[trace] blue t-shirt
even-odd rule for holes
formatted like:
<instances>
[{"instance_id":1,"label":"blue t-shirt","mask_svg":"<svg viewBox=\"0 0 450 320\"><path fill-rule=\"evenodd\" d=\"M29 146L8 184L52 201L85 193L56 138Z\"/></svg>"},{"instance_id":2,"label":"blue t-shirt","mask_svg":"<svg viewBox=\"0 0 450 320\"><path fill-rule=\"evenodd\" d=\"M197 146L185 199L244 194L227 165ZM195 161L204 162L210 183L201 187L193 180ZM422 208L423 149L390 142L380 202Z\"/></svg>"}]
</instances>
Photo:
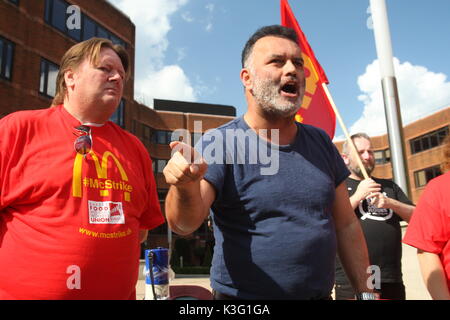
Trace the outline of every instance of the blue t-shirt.
<instances>
[{"instance_id":1,"label":"blue t-shirt","mask_svg":"<svg viewBox=\"0 0 450 320\"><path fill-rule=\"evenodd\" d=\"M334 266L336 251L336 233L331 210L335 195L335 189L350 174L339 153L325 132L309 125L299 124L295 142L289 145L279 146L260 138L241 117L203 135L196 147L206 160L209 166L204 178L212 184L216 191L216 198L212 206L212 216L214 224L215 247L211 271L211 287L219 292L245 299L316 299L330 296L334 283Z\"/></svg>"}]
</instances>

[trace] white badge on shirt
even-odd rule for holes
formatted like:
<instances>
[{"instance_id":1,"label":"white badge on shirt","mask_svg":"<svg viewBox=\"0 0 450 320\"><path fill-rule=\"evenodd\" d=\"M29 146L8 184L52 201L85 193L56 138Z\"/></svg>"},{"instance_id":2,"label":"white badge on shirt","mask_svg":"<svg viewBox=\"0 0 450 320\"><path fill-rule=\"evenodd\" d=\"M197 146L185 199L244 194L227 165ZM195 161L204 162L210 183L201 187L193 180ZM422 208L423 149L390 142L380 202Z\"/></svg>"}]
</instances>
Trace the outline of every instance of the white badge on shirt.
<instances>
[{"instance_id":1,"label":"white badge on shirt","mask_svg":"<svg viewBox=\"0 0 450 320\"><path fill-rule=\"evenodd\" d=\"M102 201L104 202L92 201L88 200L89 214L89 224L125 224L125 218L123 210L122 202Z\"/></svg>"}]
</instances>

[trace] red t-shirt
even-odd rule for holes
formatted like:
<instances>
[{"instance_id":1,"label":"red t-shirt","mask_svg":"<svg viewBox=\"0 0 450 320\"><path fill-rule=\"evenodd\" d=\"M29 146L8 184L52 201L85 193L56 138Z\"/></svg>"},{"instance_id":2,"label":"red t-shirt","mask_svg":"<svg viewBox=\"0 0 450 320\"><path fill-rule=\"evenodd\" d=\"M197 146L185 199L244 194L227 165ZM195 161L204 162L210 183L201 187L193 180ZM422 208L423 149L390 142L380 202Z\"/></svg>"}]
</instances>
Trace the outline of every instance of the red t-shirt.
<instances>
[{"instance_id":1,"label":"red t-shirt","mask_svg":"<svg viewBox=\"0 0 450 320\"><path fill-rule=\"evenodd\" d=\"M17 112L0 119L0 299L135 299L135 287L137 279L140 250L139 241L139 229L153 229L165 221L160 209L150 158L146 149L138 139L111 122L99 127L91 126L92 152L84 157L76 153L74 147L76 127L81 124L61 106L47 109Z\"/></svg>"},{"instance_id":2,"label":"red t-shirt","mask_svg":"<svg viewBox=\"0 0 450 320\"><path fill-rule=\"evenodd\" d=\"M450 289L450 193L450 172L435 178L429 182L420 198L417 206L413 214L405 235L403 242L419 249L439 255L440 259L445 271L448 286Z\"/></svg>"}]
</instances>

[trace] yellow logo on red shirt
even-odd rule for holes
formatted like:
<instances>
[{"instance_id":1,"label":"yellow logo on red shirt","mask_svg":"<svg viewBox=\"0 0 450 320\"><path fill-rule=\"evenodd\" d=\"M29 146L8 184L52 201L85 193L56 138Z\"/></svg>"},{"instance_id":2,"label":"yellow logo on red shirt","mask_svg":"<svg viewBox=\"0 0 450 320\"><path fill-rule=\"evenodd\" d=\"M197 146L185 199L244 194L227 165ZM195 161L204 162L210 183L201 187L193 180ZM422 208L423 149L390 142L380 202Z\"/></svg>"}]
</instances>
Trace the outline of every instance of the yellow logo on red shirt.
<instances>
[{"instance_id":1,"label":"yellow logo on red shirt","mask_svg":"<svg viewBox=\"0 0 450 320\"><path fill-rule=\"evenodd\" d=\"M91 150L90 154L94 163L97 175L97 178L90 178L86 177L82 180L83 155L77 153L74 162L73 170L72 193L73 197L82 197L82 185L88 188L99 189L100 196L104 197L108 196L111 190L119 190L124 192L124 200L129 202L131 199L132 186L128 184L128 177L122 165L116 156L112 152L108 151L104 152L100 163L99 159L95 153ZM110 158L119 170L122 181L115 181L111 179L108 179L107 173L108 166L108 162Z\"/></svg>"}]
</instances>

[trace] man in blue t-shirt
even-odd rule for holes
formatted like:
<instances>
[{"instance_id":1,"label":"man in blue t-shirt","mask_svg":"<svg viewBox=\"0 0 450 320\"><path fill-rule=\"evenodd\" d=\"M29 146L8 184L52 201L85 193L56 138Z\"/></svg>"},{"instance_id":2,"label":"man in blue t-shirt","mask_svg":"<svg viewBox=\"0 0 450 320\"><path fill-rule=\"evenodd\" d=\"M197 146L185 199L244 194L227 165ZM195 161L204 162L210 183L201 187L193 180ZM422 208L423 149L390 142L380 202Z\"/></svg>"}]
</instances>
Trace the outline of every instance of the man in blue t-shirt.
<instances>
[{"instance_id":1,"label":"man in blue t-shirt","mask_svg":"<svg viewBox=\"0 0 450 320\"><path fill-rule=\"evenodd\" d=\"M334 283L334 263L337 250L357 293L371 293L366 286L368 261L367 250L361 228L351 208L345 182L349 172L336 149L325 132L312 126L296 123L294 117L300 106L305 89L305 76L302 58L295 31L278 25L260 28L248 41L243 51L241 77L249 109L245 115L205 134L194 149L180 142L172 142L173 156L164 170L165 179L171 186L166 199L166 215L170 228L177 233L186 235L195 231L209 214L211 207L214 226L215 245L211 273L211 284L215 299L329 299Z\"/></svg>"}]
</instances>

